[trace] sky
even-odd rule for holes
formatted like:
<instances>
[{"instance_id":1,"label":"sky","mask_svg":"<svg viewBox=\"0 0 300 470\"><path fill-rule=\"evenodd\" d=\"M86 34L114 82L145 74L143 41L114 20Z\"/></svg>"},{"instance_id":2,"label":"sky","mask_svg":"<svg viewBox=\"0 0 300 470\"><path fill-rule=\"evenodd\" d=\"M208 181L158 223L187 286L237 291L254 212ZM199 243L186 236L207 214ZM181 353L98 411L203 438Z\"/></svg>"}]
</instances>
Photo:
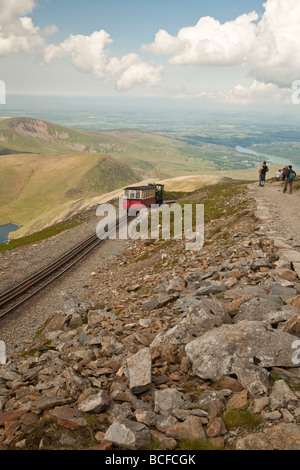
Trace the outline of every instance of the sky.
<instances>
[{"instance_id":1,"label":"sky","mask_svg":"<svg viewBox=\"0 0 300 470\"><path fill-rule=\"evenodd\" d=\"M217 104L244 109L270 109L275 106L283 110L300 110L295 106L300 100L300 0L183 0L0 0L0 81L6 84L7 96L36 96L78 96L146 99L157 98L172 100L177 103L212 106Z\"/></svg>"}]
</instances>

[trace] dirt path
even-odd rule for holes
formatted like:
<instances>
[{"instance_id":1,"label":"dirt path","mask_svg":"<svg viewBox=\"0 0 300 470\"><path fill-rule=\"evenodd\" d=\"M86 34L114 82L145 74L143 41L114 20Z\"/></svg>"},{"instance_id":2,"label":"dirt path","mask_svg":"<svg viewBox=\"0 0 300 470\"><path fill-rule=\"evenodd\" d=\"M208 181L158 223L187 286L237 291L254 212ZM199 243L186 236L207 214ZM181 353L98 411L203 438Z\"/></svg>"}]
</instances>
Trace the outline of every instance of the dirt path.
<instances>
[{"instance_id":1,"label":"dirt path","mask_svg":"<svg viewBox=\"0 0 300 470\"><path fill-rule=\"evenodd\" d=\"M267 183L264 187L258 187L257 183L249 185L249 193L257 202L257 214L262 220L264 228L270 235L288 245L297 251L300 251L300 191L295 191L290 195L289 193L283 194L283 183Z\"/></svg>"}]
</instances>

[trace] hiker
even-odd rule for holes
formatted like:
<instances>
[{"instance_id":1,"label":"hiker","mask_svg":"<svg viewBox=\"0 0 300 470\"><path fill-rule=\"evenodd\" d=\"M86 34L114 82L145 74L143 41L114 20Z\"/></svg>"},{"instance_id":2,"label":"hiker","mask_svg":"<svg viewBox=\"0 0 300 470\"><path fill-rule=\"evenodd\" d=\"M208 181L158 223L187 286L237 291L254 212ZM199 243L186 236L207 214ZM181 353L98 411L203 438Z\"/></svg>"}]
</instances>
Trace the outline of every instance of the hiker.
<instances>
[{"instance_id":1,"label":"hiker","mask_svg":"<svg viewBox=\"0 0 300 470\"><path fill-rule=\"evenodd\" d=\"M294 181L296 177L296 173L295 172L292 168L292 165L288 165L290 166L288 167L289 171L287 175L286 174L285 184L284 186L283 193L286 193L287 191L288 185L289 187L289 194L292 194L293 184Z\"/></svg>"},{"instance_id":2,"label":"hiker","mask_svg":"<svg viewBox=\"0 0 300 470\"><path fill-rule=\"evenodd\" d=\"M289 174L289 168L290 167L286 166L281 170L282 174L282 181L285 181L287 177Z\"/></svg>"},{"instance_id":3,"label":"hiker","mask_svg":"<svg viewBox=\"0 0 300 470\"><path fill-rule=\"evenodd\" d=\"M276 176L276 182L279 182L282 175L282 170L278 170L276 173L275 178Z\"/></svg>"},{"instance_id":4,"label":"hiker","mask_svg":"<svg viewBox=\"0 0 300 470\"><path fill-rule=\"evenodd\" d=\"M265 161L261 164L261 166L259 170L259 185L257 186L263 187L265 183L265 176L266 174L269 170Z\"/></svg>"}]
</instances>

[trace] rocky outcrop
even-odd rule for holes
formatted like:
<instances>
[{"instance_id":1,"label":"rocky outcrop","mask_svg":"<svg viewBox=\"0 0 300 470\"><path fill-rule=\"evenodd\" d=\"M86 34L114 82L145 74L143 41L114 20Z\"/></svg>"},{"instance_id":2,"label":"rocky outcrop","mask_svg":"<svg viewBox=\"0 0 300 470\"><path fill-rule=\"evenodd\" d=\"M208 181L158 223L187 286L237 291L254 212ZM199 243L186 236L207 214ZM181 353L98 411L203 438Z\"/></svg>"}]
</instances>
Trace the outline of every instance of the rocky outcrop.
<instances>
[{"instance_id":1,"label":"rocky outcrop","mask_svg":"<svg viewBox=\"0 0 300 470\"><path fill-rule=\"evenodd\" d=\"M281 257L273 242L255 228L253 219L247 213L239 230L230 223L230 238L209 243L201 254L170 249L164 256L155 248L156 257L152 264L150 255L137 273L132 267L137 257L141 258L152 247L138 242L104 272L93 273L94 292L98 292L97 305L70 296L62 309L42 328L36 338L25 345L23 351L8 358L7 364L0 365L0 448L7 449L65 449L150 449L154 444L163 450L178 449L183 441L197 441L197 447L208 445L229 449L299 449L300 423L300 347L299 343L300 281L291 263Z\"/></svg>"}]
</instances>

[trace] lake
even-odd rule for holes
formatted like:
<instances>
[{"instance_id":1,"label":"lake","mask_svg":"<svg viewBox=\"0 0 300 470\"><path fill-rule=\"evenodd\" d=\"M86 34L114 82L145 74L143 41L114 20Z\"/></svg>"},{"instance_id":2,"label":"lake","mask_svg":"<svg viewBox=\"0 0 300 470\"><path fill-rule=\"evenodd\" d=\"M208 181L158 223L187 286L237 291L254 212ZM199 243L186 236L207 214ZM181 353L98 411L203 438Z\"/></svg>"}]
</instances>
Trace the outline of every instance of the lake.
<instances>
[{"instance_id":1,"label":"lake","mask_svg":"<svg viewBox=\"0 0 300 470\"><path fill-rule=\"evenodd\" d=\"M0 244L4 243L4 242L8 241L9 238L8 237L10 232L17 231L19 228L19 226L14 224L8 224L0 226Z\"/></svg>"},{"instance_id":2,"label":"lake","mask_svg":"<svg viewBox=\"0 0 300 470\"><path fill-rule=\"evenodd\" d=\"M287 166L292 164L294 169L297 170L297 165L291 163L291 161L284 158L272 155L262 154L264 153L258 153L250 149L244 148L240 146L236 146L236 150L241 153L249 154L264 158L269 161L273 164L276 164L287 165Z\"/></svg>"}]
</instances>

